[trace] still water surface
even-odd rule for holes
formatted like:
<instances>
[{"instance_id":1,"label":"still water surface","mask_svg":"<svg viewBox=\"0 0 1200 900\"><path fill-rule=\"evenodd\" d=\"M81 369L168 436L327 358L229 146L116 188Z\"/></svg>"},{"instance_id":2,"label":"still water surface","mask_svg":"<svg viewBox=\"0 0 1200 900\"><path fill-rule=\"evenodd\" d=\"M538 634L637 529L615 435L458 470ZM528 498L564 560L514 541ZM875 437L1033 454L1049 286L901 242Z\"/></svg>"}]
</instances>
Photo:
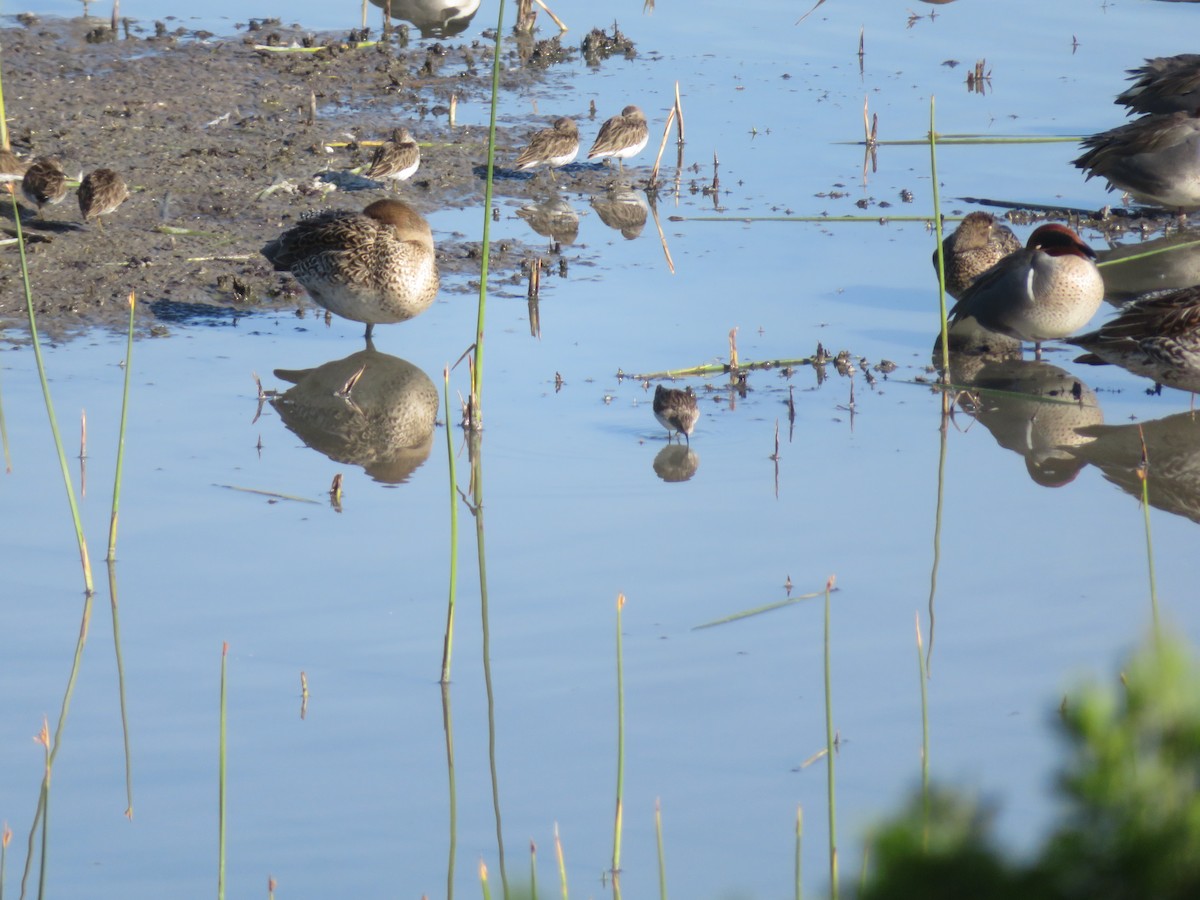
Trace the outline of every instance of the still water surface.
<instances>
[{"instance_id":1,"label":"still water surface","mask_svg":"<svg viewBox=\"0 0 1200 900\"><path fill-rule=\"evenodd\" d=\"M933 775L999 801L1005 839L1029 848L1055 815L1053 711L1063 691L1087 673L1109 674L1149 627L1143 511L1092 459L1056 488L1020 453L1022 409L977 422L960 412L947 434L940 546L934 544L939 461L939 398L922 385L936 314L924 225L662 222L677 272L669 273L652 224L628 241L568 187L563 195L580 217L568 278L543 278L540 339L532 339L523 292L510 287L489 305L483 479L496 786L509 881L528 872L527 841L536 841L543 889L552 882L553 825L559 824L573 892L598 896L610 856L616 759L615 596L623 591L627 761L622 885L631 897L655 890L653 803L662 799L669 889L683 897L789 896L796 807L805 809L804 886L820 893L827 883L824 766L799 767L825 743L819 601L707 631L694 626L786 595L818 590L833 574L834 719L841 736L837 795L844 876L857 870L867 830L918 782L921 732L914 615L932 641L930 699ZM259 896L273 874L281 897L444 895L450 831L440 666L449 566L449 491L444 423L433 432L429 457L396 485L307 448L268 405L259 412L252 372L271 390L289 387L273 370L313 368L362 350L361 325L281 312L211 326L183 325L136 345L117 576L134 788L134 820L127 824L119 698L104 578L54 775L48 889L59 896L132 898L207 892L215 882L217 691L221 641L229 641L229 894ZM799 27L794 3L692 4L615 10L640 56L591 70L579 62L504 100L507 124L643 105L656 140L679 79L688 125L685 181L709 182L716 152L726 215L839 214L924 214L932 207L926 149L885 146L864 186L859 139L865 95L886 139L921 136L934 93L942 132L1084 134L1118 125L1123 71L1147 56L1185 52L1197 10L1158 2L940 5L860 4L831 0ZM14 341L0 358L13 472L0 480L4 509L0 813L25 843L43 762L30 737L61 705L82 614L78 568L30 351ZM457 797L455 889L472 896L480 859L499 877L473 516L459 505L459 606L451 699ZM742 360L806 357L817 346L899 366L889 378L755 371L745 394L698 380L697 472L682 484L661 481L653 464L666 443L641 382L615 377L725 359L733 326ZM87 409L89 439L84 516L94 559L103 557L124 348L122 340L96 333L48 349L54 399L65 424ZM945 208L964 195L1094 208L1114 199L1067 164L1079 151L1071 144L943 149L939 161ZM473 339L474 302L453 284L419 320L376 329L376 349L414 365L435 383ZM1193 595L1196 523L1177 511L1151 510L1159 597L1173 628L1200 637ZM1146 383L1117 370L1080 367L1061 351L1048 360L1093 389L1104 422L1115 427L1187 412L1186 394L1145 395ZM250 12L338 30L357 23L357 7L264 3ZM567 0L552 5L576 39L615 11ZM501 190L493 237L538 241ZM480 210L432 213L433 234L478 233ZM185 24L229 33L246 8L213 4ZM714 201L686 191L659 212L710 215ZM987 94L968 93L963 75L980 58L993 73ZM324 495L337 472L346 480L340 513ZM169 10L123 4L122 13L149 21ZM273 502L229 485L317 500ZM495 25L489 3L461 37ZM467 457L454 427L460 487L467 487ZM44 3L36 10L74 15L75 4ZM465 105L463 121L484 121L485 110ZM863 74L856 55L860 26L867 46ZM301 720L300 672L312 693Z\"/></svg>"}]
</instances>

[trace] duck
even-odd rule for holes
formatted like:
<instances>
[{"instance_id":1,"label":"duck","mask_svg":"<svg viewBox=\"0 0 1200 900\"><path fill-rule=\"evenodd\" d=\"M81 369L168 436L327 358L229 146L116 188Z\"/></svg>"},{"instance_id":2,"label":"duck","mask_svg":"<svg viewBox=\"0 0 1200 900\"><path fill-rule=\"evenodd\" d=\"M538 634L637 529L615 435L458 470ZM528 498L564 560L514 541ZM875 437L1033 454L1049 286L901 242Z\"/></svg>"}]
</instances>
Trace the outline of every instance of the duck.
<instances>
[{"instance_id":1,"label":"duck","mask_svg":"<svg viewBox=\"0 0 1200 900\"><path fill-rule=\"evenodd\" d=\"M1089 352L1076 358L1077 363L1091 365L1113 364L1139 375L1153 379L1158 384L1200 394L1200 284L1176 290L1158 292L1130 301L1120 309L1117 316L1096 330L1065 341Z\"/></svg>"},{"instance_id":2,"label":"duck","mask_svg":"<svg viewBox=\"0 0 1200 900\"><path fill-rule=\"evenodd\" d=\"M1158 114L1167 114L1181 111L1193 114L1200 110L1200 54L1186 53L1167 57L1146 58L1144 66L1126 70L1133 85L1117 96L1114 103L1128 107L1129 113Z\"/></svg>"},{"instance_id":3,"label":"duck","mask_svg":"<svg viewBox=\"0 0 1200 900\"><path fill-rule=\"evenodd\" d=\"M656 388L653 400L653 411L656 418L667 431L669 443L675 434L682 434L690 447L690 435L693 431L699 416L697 400L690 386L684 390L668 388L659 383Z\"/></svg>"},{"instance_id":4,"label":"duck","mask_svg":"<svg viewBox=\"0 0 1200 900\"><path fill-rule=\"evenodd\" d=\"M1076 232L1058 223L1043 224L1031 234L1024 248L1005 257L975 279L967 288L950 313L951 325L972 317L984 328L1022 341L1035 343L1035 354L1040 358L1041 343L1047 340L1065 337L1087 323L1098 309L1104 294L1104 284L1095 262L1095 253Z\"/></svg>"},{"instance_id":5,"label":"duck","mask_svg":"<svg viewBox=\"0 0 1200 900\"><path fill-rule=\"evenodd\" d=\"M944 264L946 293L957 300L975 278L1010 254L1022 248L1022 244L1010 228L998 222L993 214L982 211L973 211L966 216L952 233L944 238L942 245ZM939 262L936 247L931 258L935 271Z\"/></svg>"},{"instance_id":6,"label":"duck","mask_svg":"<svg viewBox=\"0 0 1200 900\"><path fill-rule=\"evenodd\" d=\"M1081 142L1086 152L1072 162L1075 166L1087 172L1087 180L1099 176L1108 180L1109 190L1120 188L1138 201L1175 210L1182 216L1184 212L1200 208L1200 119L1186 112L1147 115L1125 125L1086 138Z\"/></svg>"},{"instance_id":7,"label":"duck","mask_svg":"<svg viewBox=\"0 0 1200 900\"><path fill-rule=\"evenodd\" d=\"M328 211L308 216L260 250L277 271L289 271L320 306L346 319L366 323L365 337L370 340L374 323L397 323L417 316L432 304L440 285L430 225L416 209L401 200L387 199L374 202L360 212Z\"/></svg>"}]
</instances>

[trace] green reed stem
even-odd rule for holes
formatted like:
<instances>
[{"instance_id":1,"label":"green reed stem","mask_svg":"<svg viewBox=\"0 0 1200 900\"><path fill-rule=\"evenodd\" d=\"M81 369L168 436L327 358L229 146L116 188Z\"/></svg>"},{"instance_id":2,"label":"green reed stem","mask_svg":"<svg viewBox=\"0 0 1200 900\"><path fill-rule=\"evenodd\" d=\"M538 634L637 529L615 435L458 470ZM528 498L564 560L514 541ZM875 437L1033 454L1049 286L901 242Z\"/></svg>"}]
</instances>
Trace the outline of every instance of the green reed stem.
<instances>
[{"instance_id":1,"label":"green reed stem","mask_svg":"<svg viewBox=\"0 0 1200 900\"><path fill-rule=\"evenodd\" d=\"M136 296L132 291L129 295L129 317L127 351L125 365L124 380L114 487L107 559L110 563L115 560L115 550L119 518L119 501L121 490L131 373L131 367L134 333L134 321L136 305Z\"/></svg>"},{"instance_id":2,"label":"green reed stem","mask_svg":"<svg viewBox=\"0 0 1200 900\"><path fill-rule=\"evenodd\" d=\"M618 594L616 605L616 628L617 698L618 732L616 794L612 870L614 881L618 876L620 865L623 810L624 762L624 700L623 667L622 611L625 604L625 594Z\"/></svg>"},{"instance_id":3,"label":"green reed stem","mask_svg":"<svg viewBox=\"0 0 1200 900\"><path fill-rule=\"evenodd\" d=\"M928 851L928 843L930 823L929 751L928 701L927 688L928 674L926 669L922 634L918 612L915 617L916 631L916 641L920 686L922 726L922 746L921 757L922 779L923 831L924 848Z\"/></svg>"},{"instance_id":4,"label":"green reed stem","mask_svg":"<svg viewBox=\"0 0 1200 900\"><path fill-rule=\"evenodd\" d=\"M557 821L554 826L554 835L555 849L561 888L561 896L562 900L569 900L568 884L567 875L565 868L565 859Z\"/></svg>"},{"instance_id":5,"label":"green reed stem","mask_svg":"<svg viewBox=\"0 0 1200 900\"><path fill-rule=\"evenodd\" d=\"M449 368L444 366L444 398L450 496L450 565L448 595L447 618L444 640L441 680L442 684L447 684L450 679L453 643L456 594L458 537L457 530L457 513L458 503L453 431L450 425L451 419L449 385Z\"/></svg>"},{"instance_id":6,"label":"green reed stem","mask_svg":"<svg viewBox=\"0 0 1200 900\"><path fill-rule=\"evenodd\" d=\"M115 658L118 677L119 700L122 726L125 763L127 801L126 818L132 820L133 816L132 771L132 758L130 737L128 723L128 713L120 635L116 570L114 560L110 559L107 564Z\"/></svg>"},{"instance_id":7,"label":"green reed stem","mask_svg":"<svg viewBox=\"0 0 1200 900\"><path fill-rule=\"evenodd\" d=\"M931 659L936 620L935 605L940 567L940 538L943 521L945 482L945 473L948 445L947 437L949 417L948 413L949 395L943 392L943 411L940 418L939 433L939 454L935 511L935 527L933 537L932 558L928 604L930 627L929 644L925 664L927 677Z\"/></svg>"},{"instance_id":8,"label":"green reed stem","mask_svg":"<svg viewBox=\"0 0 1200 900\"><path fill-rule=\"evenodd\" d=\"M491 896L490 891L490 887L488 879L488 872L486 864L481 859L479 870L482 892L484 900L490 900Z\"/></svg>"},{"instance_id":9,"label":"green reed stem","mask_svg":"<svg viewBox=\"0 0 1200 900\"><path fill-rule=\"evenodd\" d=\"M443 713L443 722L446 745L448 778L449 828L447 873L447 900L453 900L454 892L454 877L456 861L457 833L457 812L456 771L454 761L454 749L450 694L450 685L446 682L442 682L441 686Z\"/></svg>"},{"instance_id":10,"label":"green reed stem","mask_svg":"<svg viewBox=\"0 0 1200 900\"><path fill-rule=\"evenodd\" d=\"M20 218L20 212L14 192L11 196L14 226L17 232L21 271L31 335L31 340L47 412L76 533L84 579L86 595L91 596L94 590L89 554L58 425L49 388L36 322L30 278L28 270L25 244Z\"/></svg>"},{"instance_id":11,"label":"green reed stem","mask_svg":"<svg viewBox=\"0 0 1200 900\"><path fill-rule=\"evenodd\" d=\"M930 96L930 130L928 143L930 151L930 157L936 249L937 272L938 276L941 332L942 370L942 377L944 381L949 379L948 321L945 284L945 266L943 242L943 225L941 217L940 196L940 187L937 166L937 140L934 128L935 107L936 97Z\"/></svg>"},{"instance_id":12,"label":"green reed stem","mask_svg":"<svg viewBox=\"0 0 1200 900\"><path fill-rule=\"evenodd\" d=\"M1096 264L1098 268L1103 268L1116 266L1153 257L1161 254L1184 250L1194 249L1200 245L1200 239L1172 244L1114 259L1108 259L1101 261Z\"/></svg>"},{"instance_id":13,"label":"green reed stem","mask_svg":"<svg viewBox=\"0 0 1200 900\"><path fill-rule=\"evenodd\" d=\"M1025 135L991 136L972 134L937 134L931 130L930 135L919 139L881 140L874 142L878 146L918 146L927 145L931 139L945 145L959 145L963 146L980 145L1037 144L1052 143L1080 142L1085 136L1060 135L1056 136L1039 136ZM849 146L864 146L864 141L843 141L834 143Z\"/></svg>"},{"instance_id":14,"label":"green reed stem","mask_svg":"<svg viewBox=\"0 0 1200 900\"><path fill-rule=\"evenodd\" d=\"M530 896L531 900L537 900L537 851L535 842L531 839L530 844Z\"/></svg>"},{"instance_id":15,"label":"green reed stem","mask_svg":"<svg viewBox=\"0 0 1200 900\"><path fill-rule=\"evenodd\" d=\"M44 760L44 778L40 794L41 820L42 829L41 838L38 895L39 900L44 900L46 887L48 860L48 843L49 833L48 829L50 788L54 754L50 749L45 719L40 739L43 744L45 753Z\"/></svg>"},{"instance_id":16,"label":"green reed stem","mask_svg":"<svg viewBox=\"0 0 1200 900\"><path fill-rule=\"evenodd\" d=\"M227 740L227 664L228 642L223 642L221 654L220 686L219 735L218 811L218 900L222 900L225 896L226 853L226 814L227 760L226 756Z\"/></svg>"},{"instance_id":17,"label":"green reed stem","mask_svg":"<svg viewBox=\"0 0 1200 900\"><path fill-rule=\"evenodd\" d=\"M667 888L662 821L661 798L656 798L655 805L655 825L659 882L659 894L660 900L667 900Z\"/></svg>"},{"instance_id":18,"label":"green reed stem","mask_svg":"<svg viewBox=\"0 0 1200 900\"><path fill-rule=\"evenodd\" d=\"M802 848L803 826L803 813L802 806L798 806L797 811L795 831L794 876L794 892L795 900L802 900L803 891L802 884Z\"/></svg>"},{"instance_id":19,"label":"green reed stem","mask_svg":"<svg viewBox=\"0 0 1200 900\"><path fill-rule=\"evenodd\" d=\"M770 603L765 605L739 612L695 626L691 630L700 630L725 624L769 612L811 599L822 596L820 592L813 592L787 598L787 599Z\"/></svg>"},{"instance_id":20,"label":"green reed stem","mask_svg":"<svg viewBox=\"0 0 1200 900\"><path fill-rule=\"evenodd\" d=\"M1145 533L1152 620L1156 645L1161 643L1161 632L1159 616L1150 516L1150 507L1148 487L1148 472L1149 468L1148 453L1141 424L1138 426L1142 449L1141 463L1136 473L1141 483Z\"/></svg>"},{"instance_id":21,"label":"green reed stem","mask_svg":"<svg viewBox=\"0 0 1200 900\"><path fill-rule=\"evenodd\" d=\"M800 216L692 216L672 215L666 218L671 222L744 223L767 222L820 223L824 224L855 223L880 225L895 222L911 222L928 223L929 217L920 215L897 215L882 214L874 216L834 216L822 215Z\"/></svg>"},{"instance_id":22,"label":"green reed stem","mask_svg":"<svg viewBox=\"0 0 1200 900\"><path fill-rule=\"evenodd\" d=\"M504 0L500 0L497 25L495 33L487 155L487 173L485 185L484 211L482 241L480 287L471 392L471 425L475 430L482 427L482 411L481 402L483 371L484 333L490 251L490 229L495 163L495 143L504 14Z\"/></svg>"},{"instance_id":23,"label":"green reed stem","mask_svg":"<svg viewBox=\"0 0 1200 900\"><path fill-rule=\"evenodd\" d=\"M824 668L825 710L827 741L826 749L829 833L829 854L831 897L836 900L839 895L837 842L836 838L835 751L832 706L831 662L831 605L830 598L835 578L831 576L826 582L825 593L824 622Z\"/></svg>"}]
</instances>

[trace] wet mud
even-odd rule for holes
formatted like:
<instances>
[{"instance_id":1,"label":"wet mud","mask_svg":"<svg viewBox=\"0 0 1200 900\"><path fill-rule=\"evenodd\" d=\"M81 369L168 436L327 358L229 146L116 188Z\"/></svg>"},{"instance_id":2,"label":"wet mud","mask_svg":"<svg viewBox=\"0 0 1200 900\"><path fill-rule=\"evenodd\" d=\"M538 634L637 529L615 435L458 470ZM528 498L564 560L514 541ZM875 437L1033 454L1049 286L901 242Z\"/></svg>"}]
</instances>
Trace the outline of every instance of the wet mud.
<instances>
[{"instance_id":1,"label":"wet mud","mask_svg":"<svg viewBox=\"0 0 1200 900\"><path fill-rule=\"evenodd\" d=\"M41 20L24 17L16 27L0 29L5 96L12 148L27 162L38 155L58 155L72 178L102 166L117 170L129 185L130 198L101 224L83 224L74 190L41 215L17 192L39 327L61 334L100 324L124 328L129 292L137 292L142 323L156 330L196 317L237 317L266 306L319 312L290 277L273 272L258 250L310 209L360 209L382 196L401 196L427 215L440 209L482 206L487 131L450 123L451 96L460 104L486 104L490 93L492 47L488 43L444 41L409 45L401 38L359 47L360 33L313 35L296 28L254 21L230 38L165 29L160 23L122 28L115 35L97 19ZM370 162L374 145L400 124L408 124L422 145L422 167L398 191L347 171ZM435 235L444 292L472 290L481 245L462 235ZM16 245L0 247L0 324L12 339L26 324L25 304ZM547 248L532 232L527 243L494 243L490 269L497 280L520 281L525 260ZM558 186L602 195L623 177L606 165L575 164L557 174ZM554 189L545 172L532 176L498 169L496 206L512 197L544 200ZM548 64L504 67L502 90L546 77L554 60L570 55L550 44L528 49ZM497 167L503 166L541 121L497 133ZM0 238L16 236L11 200L0 201ZM257 46L324 45L318 52L273 52Z\"/></svg>"}]
</instances>

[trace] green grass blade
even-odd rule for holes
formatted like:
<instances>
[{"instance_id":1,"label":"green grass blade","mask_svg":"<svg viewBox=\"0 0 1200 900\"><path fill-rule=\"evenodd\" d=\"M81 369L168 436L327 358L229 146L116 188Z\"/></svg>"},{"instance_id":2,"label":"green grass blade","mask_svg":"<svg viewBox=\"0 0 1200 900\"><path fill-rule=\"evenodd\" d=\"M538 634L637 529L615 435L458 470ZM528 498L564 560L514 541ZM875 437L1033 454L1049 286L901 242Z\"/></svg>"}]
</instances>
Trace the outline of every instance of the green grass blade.
<instances>
[{"instance_id":1,"label":"green grass blade","mask_svg":"<svg viewBox=\"0 0 1200 900\"><path fill-rule=\"evenodd\" d=\"M445 685L450 679L453 643L457 571L457 551L458 547L457 518L458 499L457 495L456 464L453 442L453 430L450 425L449 367L444 367L444 398L450 494L450 562L447 613L447 619L444 640L441 681Z\"/></svg>"},{"instance_id":2,"label":"green grass blade","mask_svg":"<svg viewBox=\"0 0 1200 900\"><path fill-rule=\"evenodd\" d=\"M113 493L107 561L111 562L115 560L115 549L118 529L119 501L121 490L130 385L136 302L135 295L132 291L129 295L129 317L127 351L125 362L124 383L119 432L115 480Z\"/></svg>"}]
</instances>

